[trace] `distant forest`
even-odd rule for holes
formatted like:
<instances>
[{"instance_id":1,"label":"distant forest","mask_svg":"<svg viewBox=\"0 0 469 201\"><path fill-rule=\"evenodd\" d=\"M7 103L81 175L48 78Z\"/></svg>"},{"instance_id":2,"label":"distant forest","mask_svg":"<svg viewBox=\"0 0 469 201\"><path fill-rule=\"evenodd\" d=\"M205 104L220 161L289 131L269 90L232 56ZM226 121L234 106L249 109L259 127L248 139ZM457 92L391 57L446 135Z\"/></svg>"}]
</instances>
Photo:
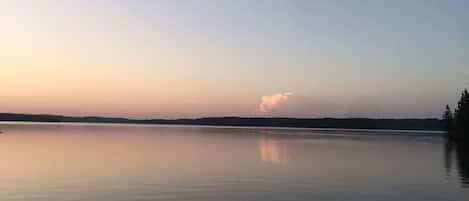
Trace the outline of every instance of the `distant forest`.
<instances>
[{"instance_id":1,"label":"distant forest","mask_svg":"<svg viewBox=\"0 0 469 201\"><path fill-rule=\"evenodd\" d=\"M182 125L197 125L220 126L241 126L264 127L284 127L307 128L332 128L355 129L383 129L406 130L428 130L441 131L445 130L445 121L437 119L379 119L357 118L340 119L336 118L319 118L315 119L299 118L255 118L233 117L214 117L191 119L150 119L142 120L122 118L98 117L75 117L55 115L38 115L26 114L0 113L0 121L13 121L36 122L71 122L94 123L118 123L141 124L159 124Z\"/></svg>"}]
</instances>

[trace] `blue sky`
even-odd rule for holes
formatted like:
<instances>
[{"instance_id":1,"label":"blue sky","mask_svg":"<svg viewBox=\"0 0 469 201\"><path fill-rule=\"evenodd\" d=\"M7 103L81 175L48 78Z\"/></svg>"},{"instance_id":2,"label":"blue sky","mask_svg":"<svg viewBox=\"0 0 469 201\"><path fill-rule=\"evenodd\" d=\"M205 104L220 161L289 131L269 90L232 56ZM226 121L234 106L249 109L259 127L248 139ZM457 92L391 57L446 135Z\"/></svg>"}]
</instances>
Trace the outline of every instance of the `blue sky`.
<instances>
[{"instance_id":1,"label":"blue sky","mask_svg":"<svg viewBox=\"0 0 469 201\"><path fill-rule=\"evenodd\" d=\"M455 104L460 90L467 86L469 79L469 1L201 1L112 1L108 0L86 1L13 1L5 0L0 2L1 23L0 40L5 46L1 54L6 56L1 62L0 79L6 80L2 90L5 98L0 101L6 111L14 112L55 113L78 115L108 115L138 117L186 117L232 115L246 116L343 117L439 117L445 104ZM267 104L272 104L268 111L260 110L261 106Z\"/></svg>"}]
</instances>

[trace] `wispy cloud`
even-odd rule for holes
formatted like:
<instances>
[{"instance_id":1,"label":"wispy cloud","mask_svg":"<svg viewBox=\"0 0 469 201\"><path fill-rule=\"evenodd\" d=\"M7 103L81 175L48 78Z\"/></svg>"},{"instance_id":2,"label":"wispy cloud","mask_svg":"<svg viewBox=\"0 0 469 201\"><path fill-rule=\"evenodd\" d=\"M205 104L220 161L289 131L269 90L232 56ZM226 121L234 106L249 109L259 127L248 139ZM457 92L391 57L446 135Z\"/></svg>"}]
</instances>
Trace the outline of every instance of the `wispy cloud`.
<instances>
[{"instance_id":1,"label":"wispy cloud","mask_svg":"<svg viewBox=\"0 0 469 201\"><path fill-rule=\"evenodd\" d=\"M265 96L263 96L262 95L261 102L258 107L258 109L260 112L267 113L278 107L281 104L287 101L289 96L293 95L291 94L293 93L278 93L274 94Z\"/></svg>"}]
</instances>

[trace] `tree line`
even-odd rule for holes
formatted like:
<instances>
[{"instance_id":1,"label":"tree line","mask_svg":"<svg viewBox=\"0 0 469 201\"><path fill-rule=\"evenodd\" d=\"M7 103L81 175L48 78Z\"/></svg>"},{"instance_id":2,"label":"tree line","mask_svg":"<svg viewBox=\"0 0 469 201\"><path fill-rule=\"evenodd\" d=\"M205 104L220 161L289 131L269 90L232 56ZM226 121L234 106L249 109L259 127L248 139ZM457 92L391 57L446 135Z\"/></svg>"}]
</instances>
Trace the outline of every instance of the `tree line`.
<instances>
[{"instance_id":1,"label":"tree line","mask_svg":"<svg viewBox=\"0 0 469 201\"><path fill-rule=\"evenodd\" d=\"M329 128L352 129L377 129L400 130L413 130L440 131L444 130L444 121L440 119L380 119L358 118L314 118L293 118L271 117L211 117L188 119L133 119L109 117L79 117L55 115L18 114L12 113L0 113L0 121L46 122L70 122L93 123L114 123L137 124L160 124L183 125L229 126L262 127L284 127L307 128Z\"/></svg>"},{"instance_id":2,"label":"tree line","mask_svg":"<svg viewBox=\"0 0 469 201\"><path fill-rule=\"evenodd\" d=\"M463 141L469 141L469 93L466 88L461 94L461 96L455 109L451 110L450 106L446 104L446 109L444 113L443 118L445 122L445 129L447 132L447 137L454 140Z\"/></svg>"}]
</instances>

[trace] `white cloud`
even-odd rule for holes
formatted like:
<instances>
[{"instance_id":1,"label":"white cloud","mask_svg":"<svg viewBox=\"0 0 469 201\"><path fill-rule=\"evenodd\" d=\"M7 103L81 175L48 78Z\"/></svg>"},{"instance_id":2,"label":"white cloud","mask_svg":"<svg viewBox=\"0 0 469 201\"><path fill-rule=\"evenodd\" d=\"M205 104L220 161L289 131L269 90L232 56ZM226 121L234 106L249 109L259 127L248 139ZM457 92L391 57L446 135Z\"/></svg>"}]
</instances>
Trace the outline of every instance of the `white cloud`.
<instances>
[{"instance_id":1,"label":"white cloud","mask_svg":"<svg viewBox=\"0 0 469 201\"><path fill-rule=\"evenodd\" d=\"M262 98L262 102L258 106L257 111L259 115L264 116L288 117L309 118L336 117L344 117L345 113L345 106L341 103L336 102L334 98L330 97L319 97L321 96L314 97L306 96L299 93L291 94L293 93L275 93L275 94L264 96Z\"/></svg>"},{"instance_id":2,"label":"white cloud","mask_svg":"<svg viewBox=\"0 0 469 201\"><path fill-rule=\"evenodd\" d=\"M279 105L287 101L289 96L293 95L291 94L293 93L278 93L274 94L266 96L262 96L261 101L261 102L258 107L258 110L264 113L267 113L278 107L279 107Z\"/></svg>"}]
</instances>

